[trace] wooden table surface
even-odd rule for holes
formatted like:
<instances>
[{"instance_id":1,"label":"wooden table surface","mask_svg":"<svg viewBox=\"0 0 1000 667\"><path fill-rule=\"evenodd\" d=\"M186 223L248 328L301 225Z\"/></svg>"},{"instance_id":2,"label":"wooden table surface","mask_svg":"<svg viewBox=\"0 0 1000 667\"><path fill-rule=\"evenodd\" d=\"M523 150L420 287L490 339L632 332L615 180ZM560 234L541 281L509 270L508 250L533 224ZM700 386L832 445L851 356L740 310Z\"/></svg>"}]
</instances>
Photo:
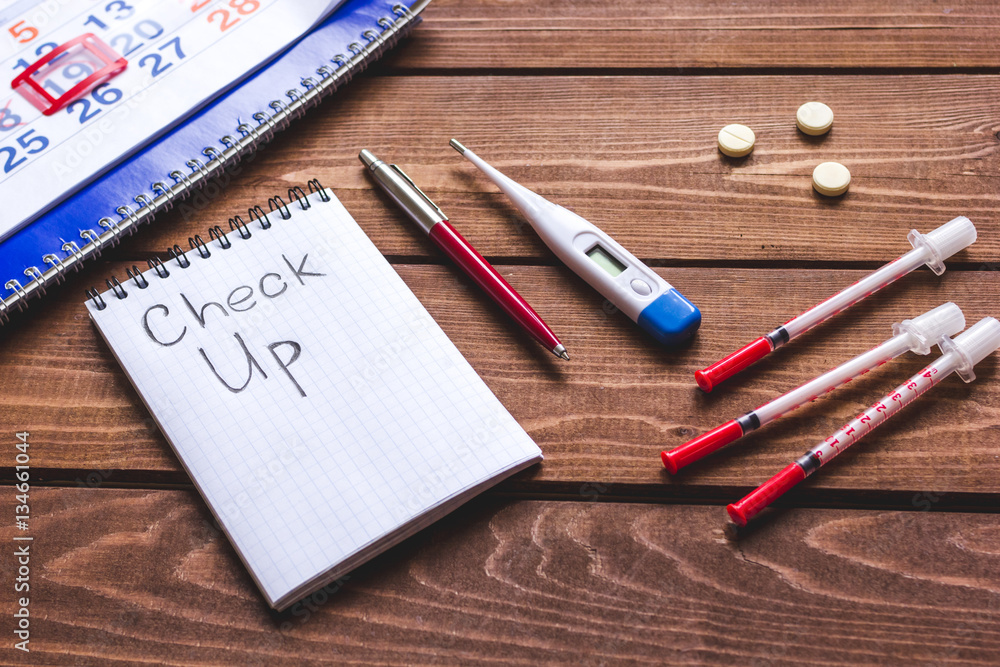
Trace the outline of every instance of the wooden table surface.
<instances>
[{"instance_id":1,"label":"wooden table surface","mask_svg":"<svg viewBox=\"0 0 1000 667\"><path fill-rule=\"evenodd\" d=\"M890 337L890 324L953 299L971 322L1000 313L1000 38L1000 5L990 0L671 2L433 0L416 32L384 61L274 139L222 192L171 212L0 332L0 424L4 453L1 541L12 545L14 432L30 431L32 476L31 654L12 649L14 559L4 547L0 661L18 664L552 664L1000 664L1000 364L989 357L968 386L954 377L797 489L744 534L727 531L724 508L913 372L925 361L908 354L674 478L665 474L657 455ZM492 389L544 451L547 459L351 574L333 595L319 594L281 615L271 613L85 313L83 289L312 176L332 188ZM500 193L446 145L454 135L521 183L596 222L702 308L705 321L691 346L662 350L554 258ZM911 227L926 232L961 213L977 223L979 242L950 261L943 277L920 269L708 395L696 390L692 373L906 250ZM573 362L561 364L527 339L373 188L356 157L361 146L401 164L537 310L568 345ZM848 195L830 200L811 191L811 168L828 159L847 164L854 179ZM809 99L831 105L837 120L829 136L811 139L795 130L794 110ZM754 128L758 146L746 160L727 160L715 148L717 129L734 121Z\"/></svg>"}]
</instances>

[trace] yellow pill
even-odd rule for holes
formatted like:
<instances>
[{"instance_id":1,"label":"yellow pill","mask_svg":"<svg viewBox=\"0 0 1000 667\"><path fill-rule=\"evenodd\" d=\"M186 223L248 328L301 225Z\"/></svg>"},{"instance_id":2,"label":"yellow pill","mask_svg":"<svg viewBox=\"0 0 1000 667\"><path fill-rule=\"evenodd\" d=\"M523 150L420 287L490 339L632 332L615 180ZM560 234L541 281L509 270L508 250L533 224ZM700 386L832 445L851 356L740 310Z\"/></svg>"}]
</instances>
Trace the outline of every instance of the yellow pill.
<instances>
[{"instance_id":1,"label":"yellow pill","mask_svg":"<svg viewBox=\"0 0 1000 667\"><path fill-rule=\"evenodd\" d=\"M820 102L808 102L799 107L796 114L796 123L798 128L803 132L810 135L816 136L824 134L830 130L833 124L834 116L832 111L829 106Z\"/></svg>"},{"instance_id":2,"label":"yellow pill","mask_svg":"<svg viewBox=\"0 0 1000 667\"><path fill-rule=\"evenodd\" d=\"M818 165L813 172L813 187L818 193L828 196L836 196L841 195L847 191L851 180L851 175L849 171L844 165L834 162L826 162Z\"/></svg>"},{"instance_id":3,"label":"yellow pill","mask_svg":"<svg viewBox=\"0 0 1000 667\"><path fill-rule=\"evenodd\" d=\"M738 124L730 124L721 129L718 136L718 146L720 151L724 154L731 157L742 157L748 154L752 151L755 140L754 132L748 127Z\"/></svg>"}]
</instances>

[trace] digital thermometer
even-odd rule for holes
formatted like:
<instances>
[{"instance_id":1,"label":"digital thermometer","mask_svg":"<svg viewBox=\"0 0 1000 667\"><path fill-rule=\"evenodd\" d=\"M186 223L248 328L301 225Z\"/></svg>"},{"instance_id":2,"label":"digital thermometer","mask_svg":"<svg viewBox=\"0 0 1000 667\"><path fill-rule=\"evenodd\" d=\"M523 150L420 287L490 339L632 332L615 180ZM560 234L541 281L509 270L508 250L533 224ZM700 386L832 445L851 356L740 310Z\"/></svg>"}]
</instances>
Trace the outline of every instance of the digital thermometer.
<instances>
[{"instance_id":1,"label":"digital thermometer","mask_svg":"<svg viewBox=\"0 0 1000 667\"><path fill-rule=\"evenodd\" d=\"M671 344L685 340L695 333L701 322L701 312L674 288L599 228L576 214L547 200L502 174L453 138L449 144L475 165L507 195L549 248L569 267L625 314L662 343Z\"/></svg>"}]
</instances>

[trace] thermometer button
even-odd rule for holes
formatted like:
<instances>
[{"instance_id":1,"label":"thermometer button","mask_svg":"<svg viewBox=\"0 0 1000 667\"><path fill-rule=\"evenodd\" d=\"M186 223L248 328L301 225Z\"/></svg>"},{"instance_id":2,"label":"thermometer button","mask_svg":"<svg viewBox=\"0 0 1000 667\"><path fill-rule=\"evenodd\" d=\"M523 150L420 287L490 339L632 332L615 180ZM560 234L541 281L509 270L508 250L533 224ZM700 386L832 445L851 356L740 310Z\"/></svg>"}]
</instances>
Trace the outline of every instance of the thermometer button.
<instances>
[{"instance_id":1,"label":"thermometer button","mask_svg":"<svg viewBox=\"0 0 1000 667\"><path fill-rule=\"evenodd\" d=\"M642 280L638 279L633 279L630 284L633 290L638 294L643 296L647 296L651 294L652 290L648 283Z\"/></svg>"}]
</instances>

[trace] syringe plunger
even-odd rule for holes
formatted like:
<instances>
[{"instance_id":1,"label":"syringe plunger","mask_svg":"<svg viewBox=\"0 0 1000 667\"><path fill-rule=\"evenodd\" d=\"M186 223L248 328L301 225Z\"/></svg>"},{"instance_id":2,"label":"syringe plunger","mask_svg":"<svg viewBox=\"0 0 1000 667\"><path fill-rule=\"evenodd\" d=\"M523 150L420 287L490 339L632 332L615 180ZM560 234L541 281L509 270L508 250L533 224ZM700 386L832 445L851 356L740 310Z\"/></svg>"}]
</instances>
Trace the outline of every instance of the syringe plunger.
<instances>
[{"instance_id":1,"label":"syringe plunger","mask_svg":"<svg viewBox=\"0 0 1000 667\"><path fill-rule=\"evenodd\" d=\"M975 379L973 367L987 356L1000 348L1000 322L992 317L985 317L966 331L953 339L943 339L940 344L942 352L951 352L960 359L955 372L966 382L970 382Z\"/></svg>"},{"instance_id":2,"label":"syringe plunger","mask_svg":"<svg viewBox=\"0 0 1000 667\"><path fill-rule=\"evenodd\" d=\"M927 355L940 338L954 335L965 327L965 318L960 308L952 302L948 302L912 319L892 324L892 330L895 337L903 333L910 334L915 345L911 348L916 354Z\"/></svg>"},{"instance_id":3,"label":"syringe plunger","mask_svg":"<svg viewBox=\"0 0 1000 667\"><path fill-rule=\"evenodd\" d=\"M977 237L976 229L970 219L964 216L959 216L926 234L922 234L914 229L908 234L907 239L915 249L926 248L930 251L931 257L927 260L926 264L935 274L940 275L945 271L944 261L976 241Z\"/></svg>"}]
</instances>

